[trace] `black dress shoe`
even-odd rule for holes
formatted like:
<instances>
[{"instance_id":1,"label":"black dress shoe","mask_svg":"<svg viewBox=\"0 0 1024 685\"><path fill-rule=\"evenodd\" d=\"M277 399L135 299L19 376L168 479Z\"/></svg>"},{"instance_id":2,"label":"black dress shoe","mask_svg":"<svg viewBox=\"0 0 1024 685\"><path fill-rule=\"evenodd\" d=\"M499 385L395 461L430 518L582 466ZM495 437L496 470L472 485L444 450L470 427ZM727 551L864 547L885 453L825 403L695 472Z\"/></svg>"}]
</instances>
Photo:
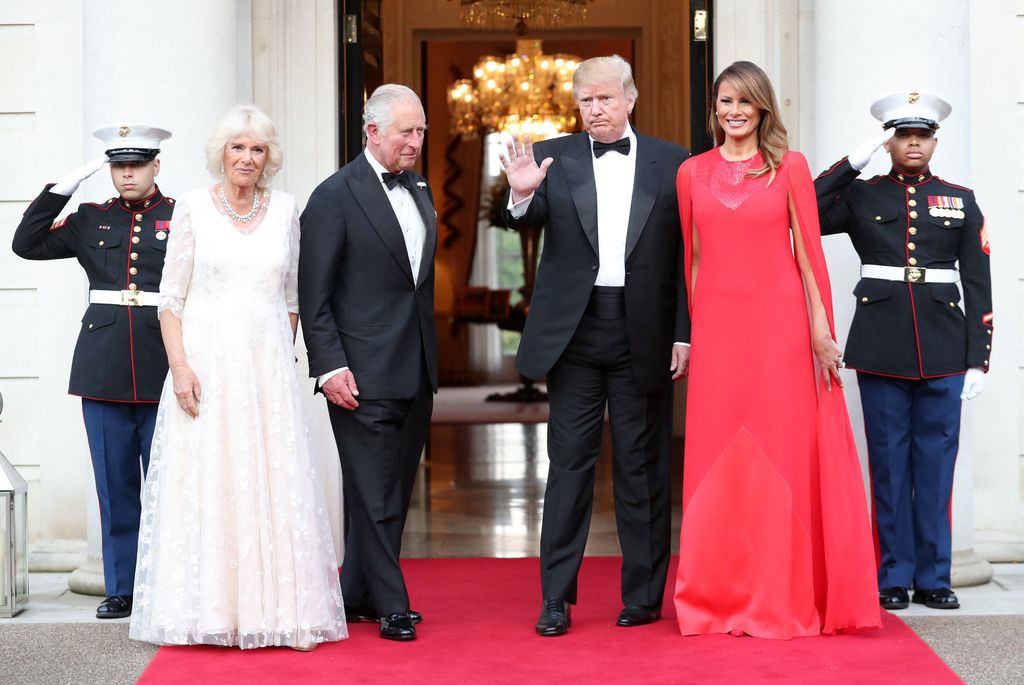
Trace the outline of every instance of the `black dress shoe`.
<instances>
[{"instance_id":1,"label":"black dress shoe","mask_svg":"<svg viewBox=\"0 0 1024 685\"><path fill-rule=\"evenodd\" d=\"M347 623L372 622L376 623L379 622L379 617L376 612L372 609L364 607L355 607L345 606L345 613ZM419 611L411 610L408 613L414 624L418 624L422 622L422 616Z\"/></svg>"},{"instance_id":2,"label":"black dress shoe","mask_svg":"<svg viewBox=\"0 0 1024 685\"><path fill-rule=\"evenodd\" d=\"M941 588L932 590L915 590L913 597L913 602L935 609L956 609L960 608L958 599L953 591L948 588Z\"/></svg>"},{"instance_id":3,"label":"black dress shoe","mask_svg":"<svg viewBox=\"0 0 1024 685\"><path fill-rule=\"evenodd\" d=\"M535 628L537 634L543 636L559 636L567 633L571 623L570 605L565 601L554 598L544 598L540 615Z\"/></svg>"},{"instance_id":4,"label":"black dress shoe","mask_svg":"<svg viewBox=\"0 0 1024 685\"><path fill-rule=\"evenodd\" d=\"M408 641L416 639L416 631L414 623L408 612L403 612L386 615L380 618L380 637L384 639L399 641Z\"/></svg>"},{"instance_id":5,"label":"black dress shoe","mask_svg":"<svg viewBox=\"0 0 1024 685\"><path fill-rule=\"evenodd\" d=\"M642 605L631 604L625 606L620 613L615 625L626 627L636 626L648 624L655 622L661 617L661 607L649 607Z\"/></svg>"},{"instance_id":6,"label":"black dress shoe","mask_svg":"<svg viewBox=\"0 0 1024 685\"><path fill-rule=\"evenodd\" d=\"M902 587L888 587L880 590L879 595L880 606L888 610L895 610L906 609L909 605L909 594L906 588Z\"/></svg>"},{"instance_id":7,"label":"black dress shoe","mask_svg":"<svg viewBox=\"0 0 1024 685\"><path fill-rule=\"evenodd\" d=\"M96 618L101 619L109 619L122 618L130 616L132 612L133 599L131 595L125 596L111 596L106 598L99 606L96 613Z\"/></svg>"}]
</instances>

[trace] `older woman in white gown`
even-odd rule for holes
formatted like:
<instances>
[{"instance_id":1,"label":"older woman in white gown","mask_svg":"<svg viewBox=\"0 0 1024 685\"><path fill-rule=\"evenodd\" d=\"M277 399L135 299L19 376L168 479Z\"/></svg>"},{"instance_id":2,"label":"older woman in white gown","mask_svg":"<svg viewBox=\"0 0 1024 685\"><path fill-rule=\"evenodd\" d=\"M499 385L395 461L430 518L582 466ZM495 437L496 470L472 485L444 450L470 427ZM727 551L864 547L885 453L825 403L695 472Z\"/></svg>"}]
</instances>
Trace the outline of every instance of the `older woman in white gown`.
<instances>
[{"instance_id":1,"label":"older woman in white gown","mask_svg":"<svg viewBox=\"0 0 1024 685\"><path fill-rule=\"evenodd\" d=\"M207 146L208 166L220 183L188 193L178 201L171 223L161 288L160 323L171 369L161 399L143 505L131 638L162 644L210 644L248 648L279 645L302 649L347 637L335 551L323 493L313 459L294 360L297 311L298 214L294 197L266 186L282 164L273 123L256 107L239 106L226 113Z\"/></svg>"}]
</instances>

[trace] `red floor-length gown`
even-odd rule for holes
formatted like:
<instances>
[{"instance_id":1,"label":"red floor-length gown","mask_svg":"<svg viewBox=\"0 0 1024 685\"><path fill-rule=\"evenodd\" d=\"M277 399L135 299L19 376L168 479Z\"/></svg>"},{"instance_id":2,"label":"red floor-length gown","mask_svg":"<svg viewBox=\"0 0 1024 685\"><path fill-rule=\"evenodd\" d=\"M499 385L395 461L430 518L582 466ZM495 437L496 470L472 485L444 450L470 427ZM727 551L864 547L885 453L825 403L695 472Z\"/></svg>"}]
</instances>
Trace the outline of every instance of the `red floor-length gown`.
<instances>
[{"instance_id":1,"label":"red floor-length gown","mask_svg":"<svg viewBox=\"0 0 1024 685\"><path fill-rule=\"evenodd\" d=\"M696 283L689 294L692 323L692 346L686 422L681 543L675 602L681 634L732 633L771 638L787 638L880 627L873 549L860 467L841 388L826 391L813 355L807 301L803 281L793 252L789 200L794 204L801 236L834 334L830 288L822 251L813 185L806 160L797 152L788 152L770 184L768 175L752 179L745 173L762 165L760 154L747 161L728 162L717 148L688 160L678 172L677 187L686 251L686 279L691 284L694 235L698 238L699 258Z\"/></svg>"}]
</instances>

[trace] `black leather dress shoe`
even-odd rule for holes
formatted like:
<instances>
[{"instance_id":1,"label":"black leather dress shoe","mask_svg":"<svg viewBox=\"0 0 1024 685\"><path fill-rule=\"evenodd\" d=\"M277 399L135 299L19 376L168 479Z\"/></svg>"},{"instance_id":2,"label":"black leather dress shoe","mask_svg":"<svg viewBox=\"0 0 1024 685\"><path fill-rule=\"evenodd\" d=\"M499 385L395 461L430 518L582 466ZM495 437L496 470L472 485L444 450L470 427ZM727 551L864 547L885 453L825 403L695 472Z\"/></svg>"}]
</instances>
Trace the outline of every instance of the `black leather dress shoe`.
<instances>
[{"instance_id":1,"label":"black leather dress shoe","mask_svg":"<svg viewBox=\"0 0 1024 685\"><path fill-rule=\"evenodd\" d=\"M132 612L133 598L129 595L127 596L111 596L106 598L99 606L96 613L96 618L101 619L109 619L122 618L130 616Z\"/></svg>"},{"instance_id":2,"label":"black leather dress shoe","mask_svg":"<svg viewBox=\"0 0 1024 685\"><path fill-rule=\"evenodd\" d=\"M416 631L414 623L408 612L403 612L386 615L380 618L380 637L384 639L399 641L408 641L416 639Z\"/></svg>"},{"instance_id":3,"label":"black leather dress shoe","mask_svg":"<svg viewBox=\"0 0 1024 685\"><path fill-rule=\"evenodd\" d=\"M923 604L929 608L940 609L956 609L960 608L958 599L953 591L948 588L941 588L932 590L915 590L913 597L913 603Z\"/></svg>"},{"instance_id":4,"label":"black leather dress shoe","mask_svg":"<svg viewBox=\"0 0 1024 685\"><path fill-rule=\"evenodd\" d=\"M376 623L379 622L379 617L374 610L364 607L353 607L345 606L345 613L347 623L372 622ZM414 624L418 624L422 622L422 616L419 611L411 610L408 613Z\"/></svg>"},{"instance_id":5,"label":"black leather dress shoe","mask_svg":"<svg viewBox=\"0 0 1024 685\"><path fill-rule=\"evenodd\" d=\"M544 598L541 612L535 628L538 635L545 636L559 636L567 633L571 623L570 605L565 601L554 598Z\"/></svg>"},{"instance_id":6,"label":"black leather dress shoe","mask_svg":"<svg viewBox=\"0 0 1024 685\"><path fill-rule=\"evenodd\" d=\"M906 609L909 605L909 594L906 588L902 587L888 587L880 590L879 595L880 606L888 610L895 610Z\"/></svg>"},{"instance_id":7,"label":"black leather dress shoe","mask_svg":"<svg viewBox=\"0 0 1024 685\"><path fill-rule=\"evenodd\" d=\"M652 623L658 620L661 616L661 607L649 607L642 605L629 604L625 606L620 613L615 625L627 627L643 625Z\"/></svg>"}]
</instances>

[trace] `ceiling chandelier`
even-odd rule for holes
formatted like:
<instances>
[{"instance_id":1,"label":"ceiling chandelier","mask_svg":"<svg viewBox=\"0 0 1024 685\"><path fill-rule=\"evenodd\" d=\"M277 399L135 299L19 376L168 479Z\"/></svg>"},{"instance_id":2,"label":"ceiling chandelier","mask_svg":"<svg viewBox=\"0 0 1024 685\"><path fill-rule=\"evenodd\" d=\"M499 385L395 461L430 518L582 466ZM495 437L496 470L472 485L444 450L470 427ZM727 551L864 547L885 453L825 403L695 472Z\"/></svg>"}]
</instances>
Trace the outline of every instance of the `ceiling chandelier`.
<instances>
[{"instance_id":1,"label":"ceiling chandelier","mask_svg":"<svg viewBox=\"0 0 1024 685\"><path fill-rule=\"evenodd\" d=\"M567 54L543 55L541 41L519 39L515 53L504 57L482 56L474 68L472 79L458 79L448 89L448 103L452 118L452 134L470 137L482 133L505 131L517 135L527 133L536 140L575 130L577 124L571 79L580 61L579 56Z\"/></svg>"},{"instance_id":2,"label":"ceiling chandelier","mask_svg":"<svg viewBox=\"0 0 1024 685\"><path fill-rule=\"evenodd\" d=\"M528 29L527 21L531 28L558 28L581 25L586 17L587 5L594 0L458 0L461 6L461 16L464 23L484 28L499 29L514 27L519 35L525 35Z\"/></svg>"}]
</instances>

